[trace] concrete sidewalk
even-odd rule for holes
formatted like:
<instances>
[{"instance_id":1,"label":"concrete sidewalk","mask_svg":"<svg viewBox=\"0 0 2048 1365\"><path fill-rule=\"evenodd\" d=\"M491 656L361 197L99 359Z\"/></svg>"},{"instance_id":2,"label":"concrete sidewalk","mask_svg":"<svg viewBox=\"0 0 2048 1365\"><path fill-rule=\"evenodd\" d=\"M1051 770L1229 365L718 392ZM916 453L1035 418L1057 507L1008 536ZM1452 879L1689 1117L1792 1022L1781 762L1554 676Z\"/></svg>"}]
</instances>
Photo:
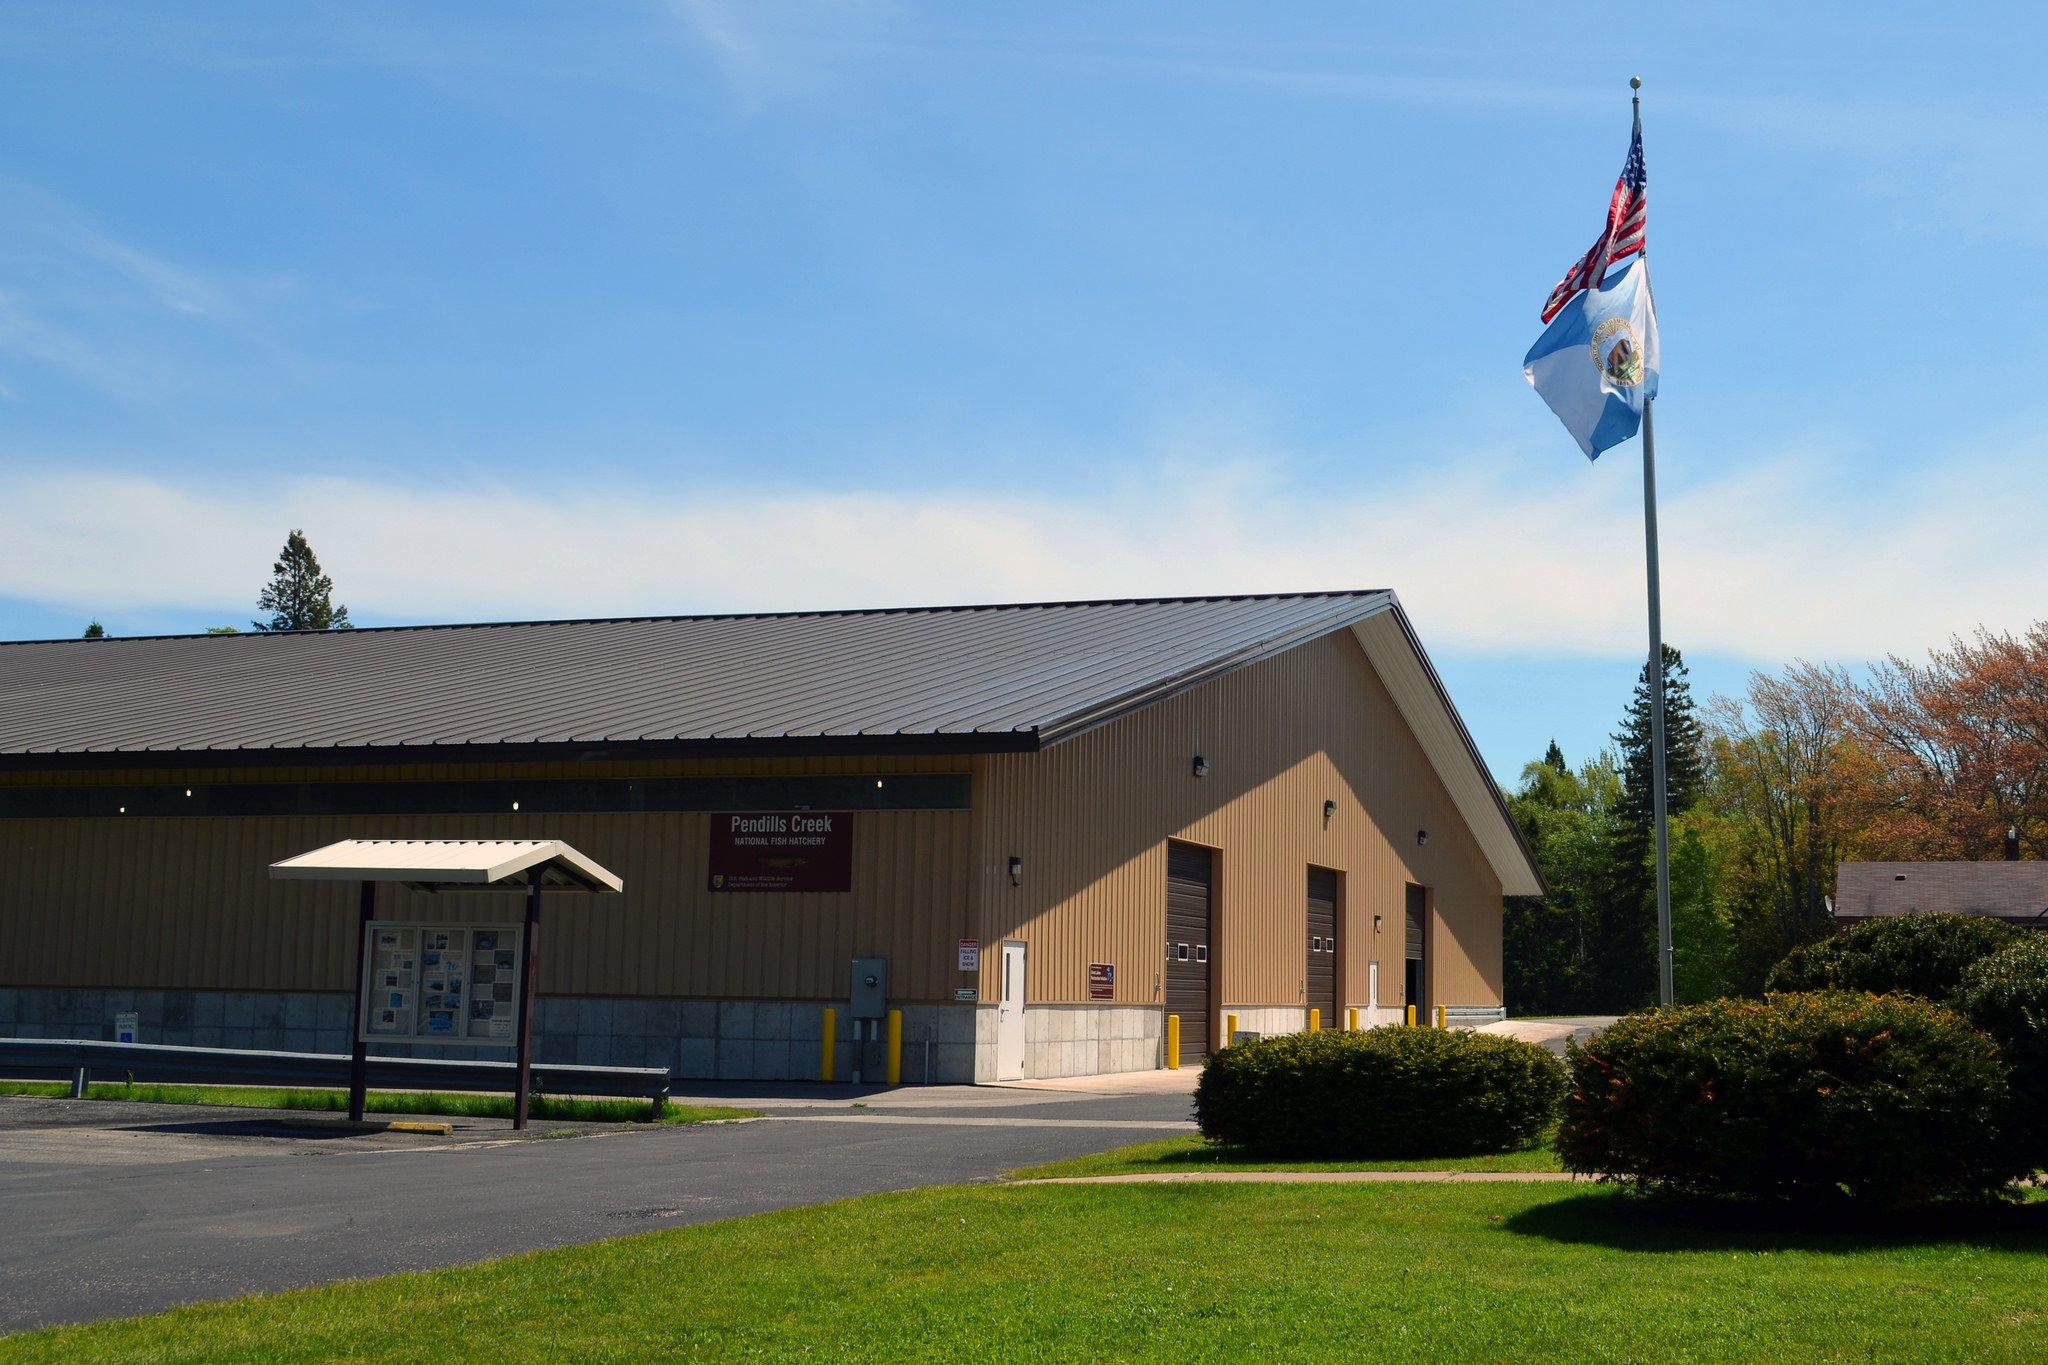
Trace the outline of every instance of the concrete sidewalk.
<instances>
[{"instance_id":1,"label":"concrete sidewalk","mask_svg":"<svg viewBox=\"0 0 2048 1365\"><path fill-rule=\"evenodd\" d=\"M856 1104L863 1112L909 1114L930 1110L1001 1110L1023 1105L1088 1102L1111 1098L1191 1097L1202 1070L1199 1066L1074 1077L964 1085L903 1085L894 1087L806 1082L680 1082L670 1102L683 1105L727 1105L758 1109L779 1116L793 1111L826 1110L843 1113Z\"/></svg>"}]
</instances>

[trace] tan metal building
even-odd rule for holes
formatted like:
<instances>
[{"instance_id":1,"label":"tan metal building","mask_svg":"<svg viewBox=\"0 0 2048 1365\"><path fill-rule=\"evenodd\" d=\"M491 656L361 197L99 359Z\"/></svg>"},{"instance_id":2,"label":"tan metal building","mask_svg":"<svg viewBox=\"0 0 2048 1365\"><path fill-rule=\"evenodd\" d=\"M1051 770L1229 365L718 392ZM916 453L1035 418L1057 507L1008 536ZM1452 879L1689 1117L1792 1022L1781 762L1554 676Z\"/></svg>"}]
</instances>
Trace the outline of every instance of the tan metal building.
<instances>
[{"instance_id":1,"label":"tan metal building","mask_svg":"<svg viewBox=\"0 0 2048 1365\"><path fill-rule=\"evenodd\" d=\"M562 838L624 877L625 895L560 913L550 925L535 1028L540 1059L668 1065L681 1077L786 1078L818 1074L824 1007L838 1007L842 1072L854 1063L846 1002L853 959L884 959L888 1005L905 1011L905 1078L976 1081L1162 1066L1166 1014L1178 1015L1186 1060L1220 1042L1225 1015L1255 1032L1399 1019L1407 1003L1463 1021L1501 1014L1501 896L1539 892L1539 873L1393 594L1350 593L404 628L332 633L0 644L0 1034L102 1037L130 1009L147 1041L339 1051L347 1042L356 912L348 887L268 881L267 864L340 837ZM397 892L381 911L391 918L502 921L508 907Z\"/></svg>"}]
</instances>

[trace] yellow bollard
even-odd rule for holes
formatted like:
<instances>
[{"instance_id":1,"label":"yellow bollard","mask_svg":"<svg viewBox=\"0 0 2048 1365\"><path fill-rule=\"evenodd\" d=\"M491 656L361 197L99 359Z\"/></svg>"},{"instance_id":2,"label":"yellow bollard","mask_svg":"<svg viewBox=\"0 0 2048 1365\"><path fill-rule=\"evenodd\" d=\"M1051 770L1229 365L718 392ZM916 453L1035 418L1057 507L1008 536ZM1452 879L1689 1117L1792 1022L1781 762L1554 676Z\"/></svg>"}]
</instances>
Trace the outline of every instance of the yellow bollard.
<instances>
[{"instance_id":1,"label":"yellow bollard","mask_svg":"<svg viewBox=\"0 0 2048 1365\"><path fill-rule=\"evenodd\" d=\"M1406 1027L1417 1027L1417 1007L1412 1003L1406 1006Z\"/></svg>"},{"instance_id":2,"label":"yellow bollard","mask_svg":"<svg viewBox=\"0 0 2048 1365\"><path fill-rule=\"evenodd\" d=\"M887 1085L895 1086L901 1084L902 1010L893 1009L887 1012L885 1078Z\"/></svg>"},{"instance_id":3,"label":"yellow bollard","mask_svg":"<svg viewBox=\"0 0 2048 1365\"><path fill-rule=\"evenodd\" d=\"M1357 1007L1349 1007L1347 1013L1347 1031L1359 1031L1359 1012Z\"/></svg>"},{"instance_id":4,"label":"yellow bollard","mask_svg":"<svg viewBox=\"0 0 2048 1365\"><path fill-rule=\"evenodd\" d=\"M1166 1068L1171 1069L1180 1069L1180 1017L1176 1014L1168 1014L1165 1019L1166 1033Z\"/></svg>"},{"instance_id":5,"label":"yellow bollard","mask_svg":"<svg viewBox=\"0 0 2048 1365\"><path fill-rule=\"evenodd\" d=\"M1446 1007L1438 1004L1435 1008L1435 1028L1442 1029L1447 1028L1446 1017Z\"/></svg>"},{"instance_id":6,"label":"yellow bollard","mask_svg":"<svg viewBox=\"0 0 2048 1365\"><path fill-rule=\"evenodd\" d=\"M1307 1031L1312 1033L1320 1031L1321 1025L1321 1013L1319 1008L1311 1008L1308 1013Z\"/></svg>"},{"instance_id":7,"label":"yellow bollard","mask_svg":"<svg viewBox=\"0 0 2048 1365\"><path fill-rule=\"evenodd\" d=\"M823 1012L822 1045L820 1077L821 1081L828 1083L834 1081L836 1042L836 1010L827 1006Z\"/></svg>"},{"instance_id":8,"label":"yellow bollard","mask_svg":"<svg viewBox=\"0 0 2048 1365\"><path fill-rule=\"evenodd\" d=\"M1234 1012L1225 1014L1225 1036L1224 1041L1226 1045L1231 1045L1234 1041L1235 1036L1238 1031L1238 1015Z\"/></svg>"}]
</instances>

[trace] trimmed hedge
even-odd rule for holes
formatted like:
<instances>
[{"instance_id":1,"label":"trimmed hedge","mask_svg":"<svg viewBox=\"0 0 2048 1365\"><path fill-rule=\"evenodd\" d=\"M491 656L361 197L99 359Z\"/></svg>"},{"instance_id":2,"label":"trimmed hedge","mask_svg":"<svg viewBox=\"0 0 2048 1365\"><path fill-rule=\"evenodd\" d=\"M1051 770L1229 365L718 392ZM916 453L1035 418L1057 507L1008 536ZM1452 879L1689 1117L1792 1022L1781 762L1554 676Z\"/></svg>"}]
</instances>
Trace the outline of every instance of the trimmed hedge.
<instances>
[{"instance_id":1,"label":"trimmed hedge","mask_svg":"<svg viewBox=\"0 0 2048 1365\"><path fill-rule=\"evenodd\" d=\"M1997 1041L2012 1071L2015 1109L2014 1131L2025 1152L2037 1166L2048 1166L2048 934L2027 933L2000 951L1976 964L1965 974L1955 1005L1978 1027Z\"/></svg>"},{"instance_id":2,"label":"trimmed hedge","mask_svg":"<svg viewBox=\"0 0 2048 1365\"><path fill-rule=\"evenodd\" d=\"M1644 1188L1680 1194L1817 1202L1848 1198L1889 1206L1996 1196L2031 1168L2006 1138L2011 1118L2009 1070L1995 1043L1947 1008L1907 996L1827 992L1770 996L1763 1002L1727 1000L1628 1016L1568 1053L1573 1088L1564 1105L1557 1146L1567 1170L1630 1180Z\"/></svg>"},{"instance_id":3,"label":"trimmed hedge","mask_svg":"<svg viewBox=\"0 0 2048 1365\"><path fill-rule=\"evenodd\" d=\"M1794 949L1768 974L1767 990L1774 992L1841 990L1858 992L1911 994L1936 1002L1947 1002L1956 994L1968 969L2010 943L2016 931L2002 922L1988 918L1947 913L1924 913L1867 921L1835 935Z\"/></svg>"},{"instance_id":4,"label":"trimmed hedge","mask_svg":"<svg viewBox=\"0 0 2048 1365\"><path fill-rule=\"evenodd\" d=\"M1200 1129L1208 1140L1265 1156L1337 1160L1450 1156L1514 1150L1535 1144L1553 1120L1566 1083L1563 1065L1554 1055L1535 1045L1492 1034L1424 1028L1385 1027L1362 1032L1295 1033L1227 1047L1211 1054L1196 1089L1195 1106Z\"/></svg>"}]
</instances>

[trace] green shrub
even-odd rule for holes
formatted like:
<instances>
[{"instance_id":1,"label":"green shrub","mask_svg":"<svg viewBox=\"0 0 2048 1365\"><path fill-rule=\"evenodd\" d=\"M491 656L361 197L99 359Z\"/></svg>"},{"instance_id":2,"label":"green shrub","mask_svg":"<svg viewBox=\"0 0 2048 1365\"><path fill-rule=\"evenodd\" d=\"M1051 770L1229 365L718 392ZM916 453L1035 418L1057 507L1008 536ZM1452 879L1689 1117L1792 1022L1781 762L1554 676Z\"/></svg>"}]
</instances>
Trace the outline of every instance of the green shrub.
<instances>
[{"instance_id":1,"label":"green shrub","mask_svg":"<svg viewBox=\"0 0 2048 1365\"><path fill-rule=\"evenodd\" d=\"M1998 920L1948 913L1924 913L1873 920L1858 924L1832 937L1798 947L1770 971L1766 989L1775 992L1834 990L1915 995L1941 1003L1953 998L1967 969L2009 944L2015 931Z\"/></svg>"},{"instance_id":2,"label":"green shrub","mask_svg":"<svg viewBox=\"0 0 2048 1365\"><path fill-rule=\"evenodd\" d=\"M1813 1201L1850 1198L1889 1206L1993 1196L2028 1170L2005 1139L2012 1112L2009 1070L1994 1042L1945 1007L1905 996L1824 992L1770 996L1762 1002L1729 1000L1627 1016L1568 1054L1572 1081L1557 1139L1566 1169L1630 1180L1645 1188L1682 1194Z\"/></svg>"},{"instance_id":3,"label":"green shrub","mask_svg":"<svg viewBox=\"0 0 2048 1365\"><path fill-rule=\"evenodd\" d=\"M2048 1166L2048 935L2030 932L1972 967L1966 974L1955 1005L1975 1025L1997 1041L2011 1069L2015 1109L2014 1131L2035 1166Z\"/></svg>"},{"instance_id":4,"label":"green shrub","mask_svg":"<svg viewBox=\"0 0 2048 1365\"><path fill-rule=\"evenodd\" d=\"M1532 1145L1552 1122L1566 1082L1562 1062L1541 1047L1496 1035L1438 1029L1389 1027L1362 1032L1321 1032L1286 1035L1223 1048L1210 1056L1195 1093L1196 1116L1206 1138L1262 1155L1336 1160L1449 1156L1511 1150Z\"/></svg>"}]
</instances>

